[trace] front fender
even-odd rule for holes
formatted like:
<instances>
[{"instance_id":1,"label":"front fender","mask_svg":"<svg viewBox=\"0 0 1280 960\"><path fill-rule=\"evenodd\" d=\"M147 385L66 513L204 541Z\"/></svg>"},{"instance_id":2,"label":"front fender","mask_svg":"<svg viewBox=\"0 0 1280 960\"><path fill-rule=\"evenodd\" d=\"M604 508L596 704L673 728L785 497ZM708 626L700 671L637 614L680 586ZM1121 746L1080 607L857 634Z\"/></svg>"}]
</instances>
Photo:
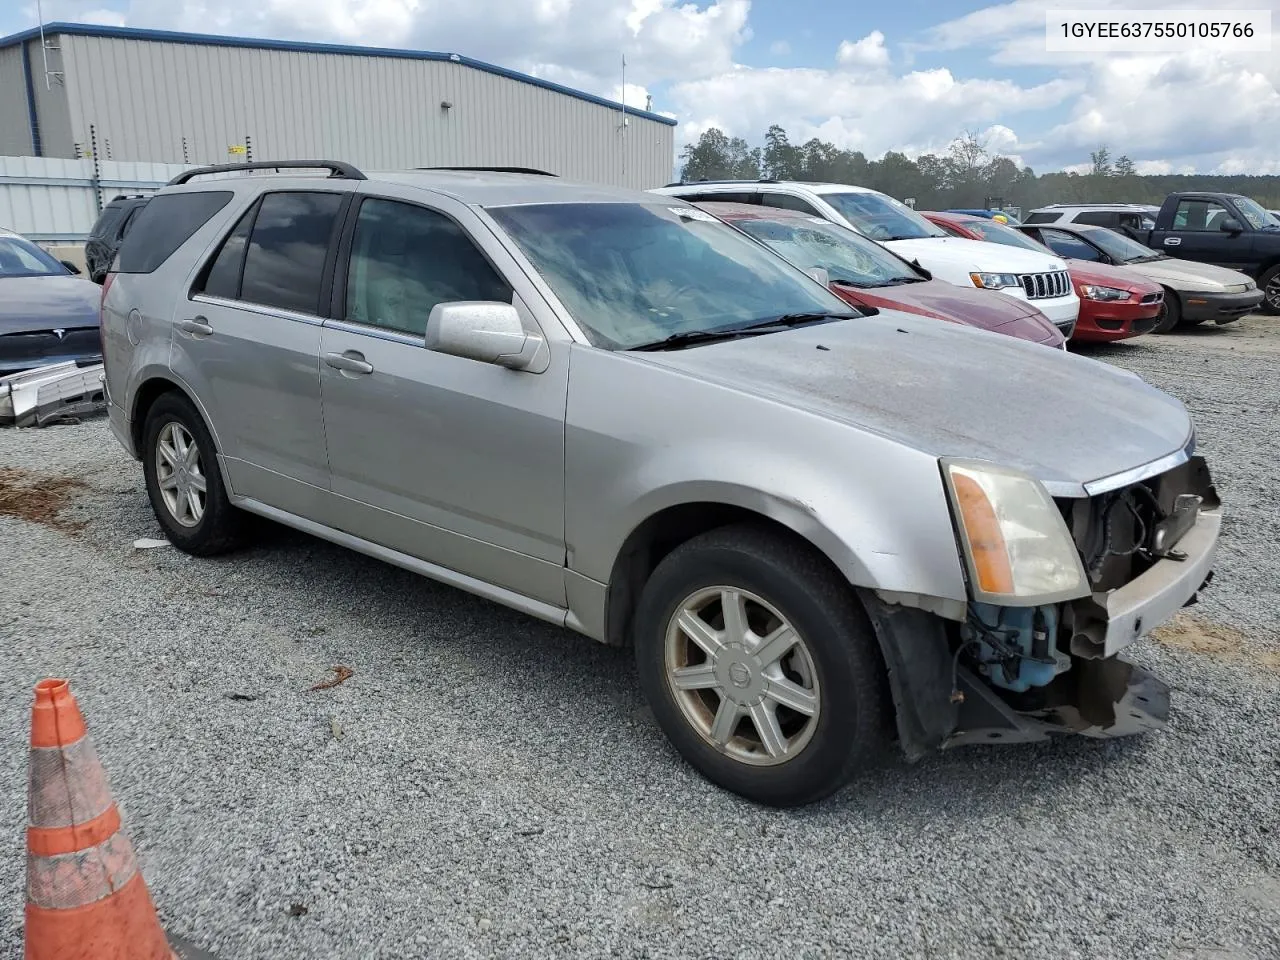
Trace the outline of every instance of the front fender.
<instances>
[{"instance_id":1,"label":"front fender","mask_svg":"<svg viewBox=\"0 0 1280 960\"><path fill-rule=\"evenodd\" d=\"M966 596L964 575L954 536L950 512L936 459L892 440L770 400L600 351L582 351L574 355L566 423L566 536L569 568L598 582L608 583L615 559L631 532L647 519L668 508L693 502L737 506L777 521L815 545L857 586L964 601Z\"/></svg>"}]
</instances>

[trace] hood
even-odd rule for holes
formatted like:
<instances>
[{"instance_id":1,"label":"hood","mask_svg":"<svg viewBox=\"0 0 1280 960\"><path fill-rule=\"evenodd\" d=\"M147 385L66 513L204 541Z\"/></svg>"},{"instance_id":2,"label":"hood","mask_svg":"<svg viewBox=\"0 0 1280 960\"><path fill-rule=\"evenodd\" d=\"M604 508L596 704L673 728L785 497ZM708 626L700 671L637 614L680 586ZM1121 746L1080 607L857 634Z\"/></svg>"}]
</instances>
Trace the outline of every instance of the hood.
<instances>
[{"instance_id":1,"label":"hood","mask_svg":"<svg viewBox=\"0 0 1280 960\"><path fill-rule=\"evenodd\" d=\"M0 335L63 328L98 327L101 288L89 281L73 276L0 277Z\"/></svg>"},{"instance_id":2,"label":"hood","mask_svg":"<svg viewBox=\"0 0 1280 960\"><path fill-rule=\"evenodd\" d=\"M1112 266L1083 260L1069 259L1067 263L1073 283L1108 286L1140 292L1144 294L1159 292L1161 286L1131 268Z\"/></svg>"},{"instance_id":3,"label":"hood","mask_svg":"<svg viewBox=\"0 0 1280 960\"><path fill-rule=\"evenodd\" d=\"M930 455L981 459L1020 469L1043 481L1058 495L1083 495L1083 484L1146 464L1183 449L1191 437L1191 420L1182 404L1133 375L1101 362L1020 340L885 310L878 316L845 320L676 351L632 354L636 358L880 434Z\"/></svg>"},{"instance_id":4,"label":"hood","mask_svg":"<svg viewBox=\"0 0 1280 960\"><path fill-rule=\"evenodd\" d=\"M1200 292L1227 292L1232 286L1242 291L1251 278L1236 270L1175 258L1169 258L1141 263L1125 264L1123 268L1139 274L1153 281L1181 290Z\"/></svg>"},{"instance_id":5,"label":"hood","mask_svg":"<svg viewBox=\"0 0 1280 960\"><path fill-rule=\"evenodd\" d=\"M996 292L963 287L940 280L884 287L854 288L837 284L832 285L834 291L843 296L845 292L852 293L860 302L883 309L899 310L998 332L1039 343L1051 341L1056 345L1061 341L1061 334L1047 318L1028 303Z\"/></svg>"},{"instance_id":6,"label":"hood","mask_svg":"<svg viewBox=\"0 0 1280 960\"><path fill-rule=\"evenodd\" d=\"M908 260L916 259L929 270L929 261L961 266L968 272L1039 273L1066 270L1065 261L1052 255L1007 245L956 237L939 237L907 240L886 241L883 245Z\"/></svg>"}]
</instances>

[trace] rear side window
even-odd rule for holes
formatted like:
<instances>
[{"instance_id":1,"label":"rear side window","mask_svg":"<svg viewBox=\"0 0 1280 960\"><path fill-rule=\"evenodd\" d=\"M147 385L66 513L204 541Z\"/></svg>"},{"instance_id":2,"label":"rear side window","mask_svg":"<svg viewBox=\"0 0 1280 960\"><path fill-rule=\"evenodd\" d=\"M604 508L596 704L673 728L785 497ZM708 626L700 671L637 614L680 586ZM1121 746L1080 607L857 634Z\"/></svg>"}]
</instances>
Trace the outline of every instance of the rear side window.
<instances>
[{"instance_id":1,"label":"rear side window","mask_svg":"<svg viewBox=\"0 0 1280 960\"><path fill-rule=\"evenodd\" d=\"M1115 225L1118 221L1118 216L1114 212L1104 211L1085 211L1075 215L1074 222L1083 224L1107 227Z\"/></svg>"},{"instance_id":2,"label":"rear side window","mask_svg":"<svg viewBox=\"0 0 1280 960\"><path fill-rule=\"evenodd\" d=\"M760 201L765 206L802 212L814 216L822 216L813 204L799 197L786 194L763 192Z\"/></svg>"},{"instance_id":3,"label":"rear side window","mask_svg":"<svg viewBox=\"0 0 1280 960\"><path fill-rule=\"evenodd\" d=\"M123 207L108 205L101 213L91 232L90 236L96 238L107 237L121 217Z\"/></svg>"},{"instance_id":4,"label":"rear side window","mask_svg":"<svg viewBox=\"0 0 1280 960\"><path fill-rule=\"evenodd\" d=\"M317 314L325 262L345 194L324 192L269 193L263 197L249 241L238 300L308 314Z\"/></svg>"},{"instance_id":5,"label":"rear side window","mask_svg":"<svg viewBox=\"0 0 1280 960\"><path fill-rule=\"evenodd\" d=\"M679 199L689 202L730 202L752 204L760 204L759 195L752 191L747 192L713 192L680 194Z\"/></svg>"},{"instance_id":6,"label":"rear side window","mask_svg":"<svg viewBox=\"0 0 1280 960\"><path fill-rule=\"evenodd\" d=\"M1090 244L1070 233L1059 230L1047 229L1040 232L1044 243L1060 256L1065 258L1086 261L1097 262L1102 259L1102 254Z\"/></svg>"},{"instance_id":7,"label":"rear side window","mask_svg":"<svg viewBox=\"0 0 1280 960\"><path fill-rule=\"evenodd\" d=\"M193 292L234 300L239 297L241 274L250 231L257 208L255 203L241 218L227 237L195 286Z\"/></svg>"},{"instance_id":8,"label":"rear side window","mask_svg":"<svg viewBox=\"0 0 1280 960\"><path fill-rule=\"evenodd\" d=\"M1034 212L1024 222L1029 225L1034 224L1052 223L1057 222L1063 214L1054 212Z\"/></svg>"},{"instance_id":9,"label":"rear side window","mask_svg":"<svg viewBox=\"0 0 1280 960\"><path fill-rule=\"evenodd\" d=\"M231 200L233 193L229 191L208 191L164 194L153 197L140 212L120 247L114 270L120 273L150 273L162 264L201 227Z\"/></svg>"}]
</instances>

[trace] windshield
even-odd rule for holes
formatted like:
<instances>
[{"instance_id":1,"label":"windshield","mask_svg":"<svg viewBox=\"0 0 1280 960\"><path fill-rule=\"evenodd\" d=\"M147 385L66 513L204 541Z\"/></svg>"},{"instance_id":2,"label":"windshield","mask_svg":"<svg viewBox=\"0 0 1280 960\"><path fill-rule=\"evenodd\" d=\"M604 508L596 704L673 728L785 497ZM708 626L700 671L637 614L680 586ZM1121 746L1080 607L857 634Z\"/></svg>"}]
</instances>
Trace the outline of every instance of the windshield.
<instances>
[{"instance_id":1,"label":"windshield","mask_svg":"<svg viewBox=\"0 0 1280 960\"><path fill-rule=\"evenodd\" d=\"M793 314L849 313L848 305L773 253L703 211L674 203L666 204L628 203L535 204L492 208L488 211L521 249L594 344L613 349L627 349L652 343L675 334L728 330Z\"/></svg>"},{"instance_id":2,"label":"windshield","mask_svg":"<svg viewBox=\"0 0 1280 960\"><path fill-rule=\"evenodd\" d=\"M68 271L55 259L34 244L20 237L14 236L0 236L0 278L11 277L56 276L67 275Z\"/></svg>"},{"instance_id":3,"label":"windshield","mask_svg":"<svg viewBox=\"0 0 1280 960\"><path fill-rule=\"evenodd\" d=\"M1280 221L1273 215L1250 198L1244 197L1235 197L1234 201L1237 209L1253 229L1259 230L1264 229L1280 229Z\"/></svg>"},{"instance_id":4,"label":"windshield","mask_svg":"<svg viewBox=\"0 0 1280 960\"><path fill-rule=\"evenodd\" d=\"M1131 262L1155 258L1164 255L1107 228L1090 227L1079 230L1082 236L1118 263Z\"/></svg>"},{"instance_id":5,"label":"windshield","mask_svg":"<svg viewBox=\"0 0 1280 960\"><path fill-rule=\"evenodd\" d=\"M998 222L982 220L964 223L967 228L978 235L983 240L1031 250L1040 253L1052 252L1021 232Z\"/></svg>"},{"instance_id":6,"label":"windshield","mask_svg":"<svg viewBox=\"0 0 1280 960\"><path fill-rule=\"evenodd\" d=\"M764 243L781 256L802 269L825 268L832 281L863 287L883 286L897 283L918 281L924 279L905 262L884 248L847 228L819 218L755 219L732 220L733 225Z\"/></svg>"},{"instance_id":7,"label":"windshield","mask_svg":"<svg viewBox=\"0 0 1280 960\"><path fill-rule=\"evenodd\" d=\"M945 237L946 234L908 206L890 197L873 192L861 193L821 193L822 199L833 206L863 235L878 241Z\"/></svg>"}]
</instances>

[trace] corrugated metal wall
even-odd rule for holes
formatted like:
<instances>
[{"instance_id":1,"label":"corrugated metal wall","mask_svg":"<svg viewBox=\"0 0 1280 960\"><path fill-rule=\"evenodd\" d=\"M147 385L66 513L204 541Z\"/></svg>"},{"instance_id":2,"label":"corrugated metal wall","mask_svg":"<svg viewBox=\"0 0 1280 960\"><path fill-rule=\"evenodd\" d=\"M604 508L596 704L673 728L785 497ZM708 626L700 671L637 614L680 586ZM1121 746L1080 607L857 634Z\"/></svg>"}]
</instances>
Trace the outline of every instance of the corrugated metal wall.
<instances>
[{"instance_id":1,"label":"corrugated metal wall","mask_svg":"<svg viewBox=\"0 0 1280 960\"><path fill-rule=\"evenodd\" d=\"M30 130L25 74L23 69L22 44L16 44L0 49L0 155L29 155L33 153Z\"/></svg>"},{"instance_id":2,"label":"corrugated metal wall","mask_svg":"<svg viewBox=\"0 0 1280 960\"><path fill-rule=\"evenodd\" d=\"M0 226L14 230L33 239L49 242L75 241L87 238L102 204L118 193L151 193L184 169L185 165L99 160L95 183L95 166L91 158L81 160L0 156Z\"/></svg>"},{"instance_id":3,"label":"corrugated metal wall","mask_svg":"<svg viewBox=\"0 0 1280 960\"><path fill-rule=\"evenodd\" d=\"M227 151L250 140L254 159L338 158L372 169L438 165L527 165L577 179L646 188L668 182L673 165L674 127L631 114L625 128L618 110L454 62L64 35L59 38L67 78L71 140L86 145L92 124L102 156L109 141L112 158L177 162L188 161L205 163L244 159Z\"/></svg>"}]
</instances>

